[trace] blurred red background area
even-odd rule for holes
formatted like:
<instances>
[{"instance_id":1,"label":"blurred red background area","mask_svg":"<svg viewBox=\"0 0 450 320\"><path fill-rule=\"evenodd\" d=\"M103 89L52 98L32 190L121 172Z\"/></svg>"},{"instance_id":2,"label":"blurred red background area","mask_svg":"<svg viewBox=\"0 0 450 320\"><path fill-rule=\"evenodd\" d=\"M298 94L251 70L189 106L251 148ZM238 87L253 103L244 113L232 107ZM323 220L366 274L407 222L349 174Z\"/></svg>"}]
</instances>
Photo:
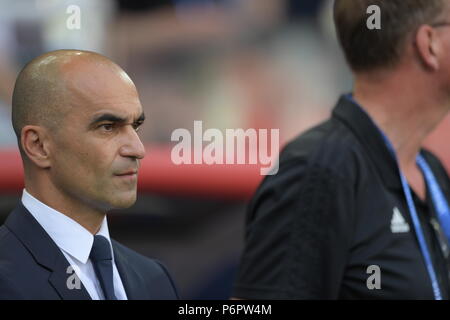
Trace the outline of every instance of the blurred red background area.
<instances>
[{"instance_id":1,"label":"blurred red background area","mask_svg":"<svg viewBox=\"0 0 450 320\"><path fill-rule=\"evenodd\" d=\"M171 159L171 148L167 146L146 146L147 154L145 158L141 160L141 166L139 172L138 188L140 193L152 193L172 195L195 196L223 199L238 200L246 200L251 197L263 177L260 173L260 165L243 165L239 164L225 165L189 164L174 165ZM20 193L24 185L24 179L22 163L19 152L15 149L0 149L0 157L2 165L0 167L0 193L15 194Z\"/></svg>"},{"instance_id":2,"label":"blurred red background area","mask_svg":"<svg viewBox=\"0 0 450 320\"><path fill-rule=\"evenodd\" d=\"M219 165L195 164L187 164L175 165L171 160L171 147L164 145L146 145L147 154L145 158L141 160L141 167L139 172L138 189L140 193L152 193L179 196L195 196L222 199L237 200L248 200L253 194L263 177L260 173L261 165L243 164ZM0 167L0 193L7 194L19 194L24 186L23 177L23 169L20 155L16 148L0 148L0 157L2 165ZM450 131L450 116L447 116L439 126L430 135L425 143L425 147L430 150L440 158L449 173L450 173L450 151L448 135Z\"/></svg>"}]
</instances>

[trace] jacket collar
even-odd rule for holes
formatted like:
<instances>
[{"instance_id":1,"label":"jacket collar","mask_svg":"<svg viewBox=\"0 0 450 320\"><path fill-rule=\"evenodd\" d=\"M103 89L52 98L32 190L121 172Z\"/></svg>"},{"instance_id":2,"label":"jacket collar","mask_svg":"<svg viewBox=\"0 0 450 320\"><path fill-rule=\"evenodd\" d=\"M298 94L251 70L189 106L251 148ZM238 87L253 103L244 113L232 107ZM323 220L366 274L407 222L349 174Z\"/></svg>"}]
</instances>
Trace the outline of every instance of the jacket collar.
<instances>
[{"instance_id":1,"label":"jacket collar","mask_svg":"<svg viewBox=\"0 0 450 320\"><path fill-rule=\"evenodd\" d=\"M27 209L20 202L18 205L8 217L5 223L6 227L11 230L32 255L37 263L51 271L49 279L50 283L58 293L62 299L89 300L92 299L81 282L81 289L68 289L67 282L70 275L68 272L69 263L60 250L43 228L39 224Z\"/></svg>"},{"instance_id":2,"label":"jacket collar","mask_svg":"<svg viewBox=\"0 0 450 320\"><path fill-rule=\"evenodd\" d=\"M22 198L22 205L28 210L57 246L66 253L80 262L84 264L88 261L92 246L94 237L90 232L74 220L62 213L48 206L29 193L24 188ZM110 242L109 230L108 229L107 218L105 215L97 235L102 235Z\"/></svg>"},{"instance_id":3,"label":"jacket collar","mask_svg":"<svg viewBox=\"0 0 450 320\"><path fill-rule=\"evenodd\" d=\"M363 146L376 167L385 185L389 188L398 190L402 188L398 167L396 161L387 146L384 138L381 132L369 116L357 103L347 96L342 96L339 100L332 113L332 117L337 119L344 123L354 134Z\"/></svg>"}]
</instances>

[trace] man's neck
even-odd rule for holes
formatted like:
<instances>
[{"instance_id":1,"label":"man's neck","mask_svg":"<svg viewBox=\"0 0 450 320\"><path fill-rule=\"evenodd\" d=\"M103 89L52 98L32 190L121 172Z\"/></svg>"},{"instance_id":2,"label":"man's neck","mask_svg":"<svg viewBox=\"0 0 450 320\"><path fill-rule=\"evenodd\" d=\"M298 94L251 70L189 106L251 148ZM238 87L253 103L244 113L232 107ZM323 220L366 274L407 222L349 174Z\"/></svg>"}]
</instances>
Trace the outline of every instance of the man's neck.
<instances>
[{"instance_id":1,"label":"man's neck","mask_svg":"<svg viewBox=\"0 0 450 320\"><path fill-rule=\"evenodd\" d=\"M394 148L401 172L403 173L412 189L421 200L426 201L426 186L424 178L416 163L416 158L425 139L445 116L448 110L443 99L432 99L433 94L427 93L425 89L419 85L415 87L411 86L408 90L401 87L405 83L404 79L391 79L387 84L361 83L355 82L354 98L361 105L378 127L387 137Z\"/></svg>"},{"instance_id":2,"label":"man's neck","mask_svg":"<svg viewBox=\"0 0 450 320\"><path fill-rule=\"evenodd\" d=\"M92 234L95 235L99 230L107 211L96 210L91 207L76 201L74 201L70 198L59 192L50 192L54 191L53 186L46 185L46 189L36 187L36 180L31 184L26 181L25 186L28 192L36 198L48 206L67 216L78 223ZM43 193L39 192L39 190L47 190Z\"/></svg>"},{"instance_id":3,"label":"man's neck","mask_svg":"<svg viewBox=\"0 0 450 320\"><path fill-rule=\"evenodd\" d=\"M361 105L387 137L391 143L394 149L401 168L406 169L416 167L416 157L419 152L424 140L430 133L443 119L448 111L444 103L428 98L422 98L413 90L407 90L403 88L397 88L394 86L367 86L355 84L354 98Z\"/></svg>"}]
</instances>

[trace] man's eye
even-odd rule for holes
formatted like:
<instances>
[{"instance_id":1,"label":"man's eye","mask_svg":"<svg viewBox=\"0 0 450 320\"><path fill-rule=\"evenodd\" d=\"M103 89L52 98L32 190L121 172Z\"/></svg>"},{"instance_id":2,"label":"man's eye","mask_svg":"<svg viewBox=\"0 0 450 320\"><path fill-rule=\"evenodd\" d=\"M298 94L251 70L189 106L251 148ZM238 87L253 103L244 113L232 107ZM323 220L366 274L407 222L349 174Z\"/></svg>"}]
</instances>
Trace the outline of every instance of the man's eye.
<instances>
[{"instance_id":1,"label":"man's eye","mask_svg":"<svg viewBox=\"0 0 450 320\"><path fill-rule=\"evenodd\" d=\"M133 126L134 129L137 133L140 129L140 127L142 123L134 123Z\"/></svg>"},{"instance_id":2,"label":"man's eye","mask_svg":"<svg viewBox=\"0 0 450 320\"><path fill-rule=\"evenodd\" d=\"M104 125L100 125L100 129L101 127L104 131L108 131L108 132L113 130L114 125L112 124L102 124Z\"/></svg>"}]
</instances>

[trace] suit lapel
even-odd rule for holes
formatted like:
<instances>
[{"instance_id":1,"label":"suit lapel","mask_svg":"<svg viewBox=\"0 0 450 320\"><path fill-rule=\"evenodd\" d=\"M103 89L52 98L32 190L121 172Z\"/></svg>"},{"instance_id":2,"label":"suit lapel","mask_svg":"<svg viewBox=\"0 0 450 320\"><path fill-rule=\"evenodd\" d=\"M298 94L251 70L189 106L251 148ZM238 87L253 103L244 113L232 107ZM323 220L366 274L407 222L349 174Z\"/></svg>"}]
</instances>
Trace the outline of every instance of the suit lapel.
<instances>
[{"instance_id":1,"label":"suit lapel","mask_svg":"<svg viewBox=\"0 0 450 320\"><path fill-rule=\"evenodd\" d=\"M129 300L137 300L148 299L147 292L143 286L144 281L134 269L132 265L128 261L118 245L116 245L115 241L112 241L115 263L119 272L126 293Z\"/></svg>"},{"instance_id":2,"label":"suit lapel","mask_svg":"<svg viewBox=\"0 0 450 320\"><path fill-rule=\"evenodd\" d=\"M42 227L21 203L15 209L7 218L5 224L17 237L33 256L37 263L51 271L49 279L49 283L58 293L62 299L90 300L91 298L82 283L80 288L69 289L68 280L72 273L68 273L69 263L58 247Z\"/></svg>"},{"instance_id":3,"label":"suit lapel","mask_svg":"<svg viewBox=\"0 0 450 320\"><path fill-rule=\"evenodd\" d=\"M69 289L69 284L72 282L69 278L74 275L74 271L68 271L69 266L70 266L66 258L62 255L57 257L51 274L49 278L49 282L58 293L63 300L91 300L90 296L86 290L82 282L78 280L81 287Z\"/></svg>"}]
</instances>

